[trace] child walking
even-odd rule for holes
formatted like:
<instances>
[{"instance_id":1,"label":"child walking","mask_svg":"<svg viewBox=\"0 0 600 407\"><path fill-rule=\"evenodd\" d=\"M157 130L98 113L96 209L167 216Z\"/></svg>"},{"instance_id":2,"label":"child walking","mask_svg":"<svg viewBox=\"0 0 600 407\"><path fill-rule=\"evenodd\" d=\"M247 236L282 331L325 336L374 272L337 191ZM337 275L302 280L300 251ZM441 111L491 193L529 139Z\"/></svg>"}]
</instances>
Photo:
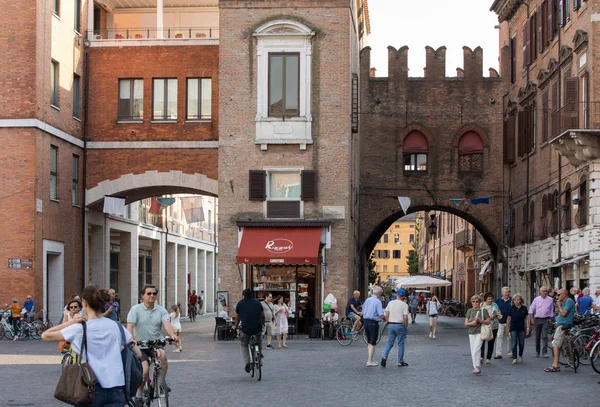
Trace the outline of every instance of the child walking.
<instances>
[{"instance_id":1,"label":"child walking","mask_svg":"<svg viewBox=\"0 0 600 407\"><path fill-rule=\"evenodd\" d=\"M174 305L170 308L173 312L170 313L170 320L174 333L180 338L176 345L178 347L172 352L181 352L182 350L181 330L180 315L180 310L178 305Z\"/></svg>"}]
</instances>

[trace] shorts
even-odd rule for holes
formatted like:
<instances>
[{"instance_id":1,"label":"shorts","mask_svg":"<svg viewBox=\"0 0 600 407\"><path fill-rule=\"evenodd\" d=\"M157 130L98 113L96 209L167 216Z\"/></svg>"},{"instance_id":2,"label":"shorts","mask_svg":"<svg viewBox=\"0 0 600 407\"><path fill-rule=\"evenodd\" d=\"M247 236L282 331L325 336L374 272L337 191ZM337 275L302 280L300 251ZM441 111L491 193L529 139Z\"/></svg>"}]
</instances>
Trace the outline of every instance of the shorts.
<instances>
[{"instance_id":1,"label":"shorts","mask_svg":"<svg viewBox=\"0 0 600 407\"><path fill-rule=\"evenodd\" d=\"M350 312L347 316L349 319L354 320L355 320L358 315L356 313L352 312Z\"/></svg>"},{"instance_id":2,"label":"shorts","mask_svg":"<svg viewBox=\"0 0 600 407\"><path fill-rule=\"evenodd\" d=\"M141 355L141 362L148 361L150 357L150 349L140 349ZM160 346L156 346L155 349L163 349L164 351L164 347Z\"/></svg>"},{"instance_id":3,"label":"shorts","mask_svg":"<svg viewBox=\"0 0 600 407\"><path fill-rule=\"evenodd\" d=\"M558 326L555 331L554 336L552 342L552 347L555 348L561 348L563 344L566 330L571 329L569 328L565 328L562 326Z\"/></svg>"},{"instance_id":4,"label":"shorts","mask_svg":"<svg viewBox=\"0 0 600 407\"><path fill-rule=\"evenodd\" d=\"M438 318L438 314L431 314L433 315L429 315L429 318Z\"/></svg>"},{"instance_id":5,"label":"shorts","mask_svg":"<svg viewBox=\"0 0 600 407\"><path fill-rule=\"evenodd\" d=\"M179 336L181 332L181 329L177 329L179 330L174 330L175 335Z\"/></svg>"},{"instance_id":6,"label":"shorts","mask_svg":"<svg viewBox=\"0 0 600 407\"><path fill-rule=\"evenodd\" d=\"M367 340L367 343L371 345L376 345L377 343L378 336L379 330L379 325L378 321L370 320L366 319L368 320L365 320L365 332Z\"/></svg>"},{"instance_id":7,"label":"shorts","mask_svg":"<svg viewBox=\"0 0 600 407\"><path fill-rule=\"evenodd\" d=\"M410 308L410 312L412 313L416 313L418 308L417 306L411 306Z\"/></svg>"},{"instance_id":8,"label":"shorts","mask_svg":"<svg viewBox=\"0 0 600 407\"><path fill-rule=\"evenodd\" d=\"M263 335L265 334L269 336L273 336L274 335L273 330L273 322L265 322L265 326L263 328Z\"/></svg>"}]
</instances>

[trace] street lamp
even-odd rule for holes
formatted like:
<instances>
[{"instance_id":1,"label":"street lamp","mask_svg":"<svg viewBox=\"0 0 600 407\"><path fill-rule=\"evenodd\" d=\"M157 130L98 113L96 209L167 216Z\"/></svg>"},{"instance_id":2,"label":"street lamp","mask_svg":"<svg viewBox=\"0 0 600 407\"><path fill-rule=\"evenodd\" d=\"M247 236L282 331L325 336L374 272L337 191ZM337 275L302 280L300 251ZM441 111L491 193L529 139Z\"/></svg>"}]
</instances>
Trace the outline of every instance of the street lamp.
<instances>
[{"instance_id":1,"label":"street lamp","mask_svg":"<svg viewBox=\"0 0 600 407\"><path fill-rule=\"evenodd\" d=\"M428 227L428 230L430 234L430 239L435 239L435 237L437 230L437 226L435 222L436 213L432 213L431 215L430 213L430 223ZM431 273L433 273L436 266L435 260L434 260ZM435 242L434 244L434 259L435 257Z\"/></svg>"}]
</instances>

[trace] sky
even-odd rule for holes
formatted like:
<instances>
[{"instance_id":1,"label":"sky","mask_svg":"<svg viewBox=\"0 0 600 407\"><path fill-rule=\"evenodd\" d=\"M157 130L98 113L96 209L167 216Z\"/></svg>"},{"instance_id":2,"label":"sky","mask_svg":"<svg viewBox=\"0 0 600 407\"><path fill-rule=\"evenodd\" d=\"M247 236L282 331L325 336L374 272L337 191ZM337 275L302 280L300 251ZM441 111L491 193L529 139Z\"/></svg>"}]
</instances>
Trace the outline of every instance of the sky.
<instances>
[{"instance_id":1,"label":"sky","mask_svg":"<svg viewBox=\"0 0 600 407\"><path fill-rule=\"evenodd\" d=\"M390 45L398 49L405 45L409 47L408 61L410 77L422 77L425 64L425 45L436 49L441 46L446 46L446 76L456 77L456 67L463 68L463 45L474 49L479 45L483 50L483 76L489 76L488 68L498 69L498 30L493 27L498 24L497 15L489 10L493 0L369 0L369 9L371 32L367 43L371 48L371 66L377 68L377 77L386 77L388 64L387 49Z\"/></svg>"}]
</instances>

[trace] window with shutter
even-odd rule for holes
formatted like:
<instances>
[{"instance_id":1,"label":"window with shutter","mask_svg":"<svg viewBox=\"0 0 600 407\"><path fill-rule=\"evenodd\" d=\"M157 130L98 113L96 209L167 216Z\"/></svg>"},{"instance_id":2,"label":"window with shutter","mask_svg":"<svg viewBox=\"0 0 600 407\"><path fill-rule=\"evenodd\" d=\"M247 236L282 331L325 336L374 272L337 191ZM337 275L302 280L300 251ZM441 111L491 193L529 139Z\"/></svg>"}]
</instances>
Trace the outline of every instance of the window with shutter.
<instances>
[{"instance_id":1,"label":"window with shutter","mask_svg":"<svg viewBox=\"0 0 600 407\"><path fill-rule=\"evenodd\" d=\"M558 25L561 27L563 27L565 23L564 20L564 0L558 0L557 12L558 12L557 18L558 20Z\"/></svg>"},{"instance_id":2,"label":"window with shutter","mask_svg":"<svg viewBox=\"0 0 600 407\"><path fill-rule=\"evenodd\" d=\"M516 213L514 207L511 211L510 225L509 236L509 245L514 246L516 242L515 238L516 234Z\"/></svg>"},{"instance_id":3,"label":"window with shutter","mask_svg":"<svg viewBox=\"0 0 600 407\"><path fill-rule=\"evenodd\" d=\"M542 53L544 49L544 36L543 29L545 18L544 20L543 10L543 6L539 6L536 15L537 37L537 43L538 53Z\"/></svg>"},{"instance_id":4,"label":"window with shutter","mask_svg":"<svg viewBox=\"0 0 600 407\"><path fill-rule=\"evenodd\" d=\"M504 125L504 158L505 164L511 164L515 162L515 116L510 116L505 119Z\"/></svg>"},{"instance_id":5,"label":"window with shutter","mask_svg":"<svg viewBox=\"0 0 600 407\"><path fill-rule=\"evenodd\" d=\"M536 141L537 125L536 103L532 101L532 104L528 106L528 118L527 141L528 141L527 148L527 153L535 150Z\"/></svg>"},{"instance_id":6,"label":"window with shutter","mask_svg":"<svg viewBox=\"0 0 600 407\"><path fill-rule=\"evenodd\" d=\"M300 218L300 201L267 201L267 218Z\"/></svg>"},{"instance_id":7,"label":"window with shutter","mask_svg":"<svg viewBox=\"0 0 600 407\"><path fill-rule=\"evenodd\" d=\"M554 80L552 83L552 93L551 97L552 107L552 121L551 136L552 138L558 135L559 129L559 116L557 112L559 108L558 93L558 81Z\"/></svg>"},{"instance_id":8,"label":"window with shutter","mask_svg":"<svg viewBox=\"0 0 600 407\"><path fill-rule=\"evenodd\" d=\"M578 214L577 218L578 220L578 226L582 226L587 224L587 184L585 176L580 181L579 191Z\"/></svg>"},{"instance_id":9,"label":"window with shutter","mask_svg":"<svg viewBox=\"0 0 600 407\"><path fill-rule=\"evenodd\" d=\"M483 172L483 143L481 138L476 132L468 132L463 135L459 141L458 149L459 157L458 156L459 164L458 172Z\"/></svg>"},{"instance_id":10,"label":"window with shutter","mask_svg":"<svg viewBox=\"0 0 600 407\"><path fill-rule=\"evenodd\" d=\"M557 20L558 0L548 0L548 37L549 41L553 40L555 36L557 28Z\"/></svg>"},{"instance_id":11,"label":"window with shutter","mask_svg":"<svg viewBox=\"0 0 600 407\"><path fill-rule=\"evenodd\" d=\"M548 140L548 127L549 113L548 108L549 110L549 103L548 92L549 91L545 90L542 95L542 143L549 141Z\"/></svg>"},{"instance_id":12,"label":"window with shutter","mask_svg":"<svg viewBox=\"0 0 600 407\"><path fill-rule=\"evenodd\" d=\"M264 201L266 198L266 171L262 170L249 170L249 200L258 201Z\"/></svg>"},{"instance_id":13,"label":"window with shutter","mask_svg":"<svg viewBox=\"0 0 600 407\"><path fill-rule=\"evenodd\" d=\"M542 208L540 216L540 221L539 236L543 239L547 237L547 223L548 201L547 196L545 193L542 197Z\"/></svg>"},{"instance_id":14,"label":"window with shutter","mask_svg":"<svg viewBox=\"0 0 600 407\"><path fill-rule=\"evenodd\" d=\"M523 28L523 66L524 68L528 66L530 62L530 20L528 20L525 24Z\"/></svg>"},{"instance_id":15,"label":"window with shutter","mask_svg":"<svg viewBox=\"0 0 600 407\"><path fill-rule=\"evenodd\" d=\"M302 214L301 198L302 184L301 170L268 170L266 178L267 189L266 193L267 199L267 218L300 218Z\"/></svg>"},{"instance_id":16,"label":"window with shutter","mask_svg":"<svg viewBox=\"0 0 600 407\"><path fill-rule=\"evenodd\" d=\"M569 77L565 79L565 112L566 128L579 128L579 123L578 117L579 109L578 97L579 89L579 79L576 77Z\"/></svg>"},{"instance_id":17,"label":"window with shutter","mask_svg":"<svg viewBox=\"0 0 600 407\"><path fill-rule=\"evenodd\" d=\"M548 20L548 0L544 0L542 4L541 11L541 19L540 24L541 36L540 34L541 42L541 51L544 51L549 41Z\"/></svg>"},{"instance_id":18,"label":"window with shutter","mask_svg":"<svg viewBox=\"0 0 600 407\"><path fill-rule=\"evenodd\" d=\"M537 19L538 15L537 12L531 16L529 26L530 24L530 63L533 63L537 57L538 45L538 36Z\"/></svg>"},{"instance_id":19,"label":"window with shutter","mask_svg":"<svg viewBox=\"0 0 600 407\"><path fill-rule=\"evenodd\" d=\"M510 41L511 64L511 83L515 83L516 82L517 62L517 53L516 42L516 38L513 37Z\"/></svg>"},{"instance_id":20,"label":"window with shutter","mask_svg":"<svg viewBox=\"0 0 600 407\"><path fill-rule=\"evenodd\" d=\"M563 230L567 231L571 229L572 225L571 220L572 212L571 191L571 187L569 183L565 188L564 197L564 203L561 209L563 210Z\"/></svg>"},{"instance_id":21,"label":"window with shutter","mask_svg":"<svg viewBox=\"0 0 600 407\"><path fill-rule=\"evenodd\" d=\"M317 186L316 171L310 170L306 170L301 172L301 200L306 201L313 201L317 199Z\"/></svg>"},{"instance_id":22,"label":"window with shutter","mask_svg":"<svg viewBox=\"0 0 600 407\"><path fill-rule=\"evenodd\" d=\"M533 242L535 237L535 205L533 201L530 204L529 220L528 231L528 240L529 242Z\"/></svg>"}]
</instances>

